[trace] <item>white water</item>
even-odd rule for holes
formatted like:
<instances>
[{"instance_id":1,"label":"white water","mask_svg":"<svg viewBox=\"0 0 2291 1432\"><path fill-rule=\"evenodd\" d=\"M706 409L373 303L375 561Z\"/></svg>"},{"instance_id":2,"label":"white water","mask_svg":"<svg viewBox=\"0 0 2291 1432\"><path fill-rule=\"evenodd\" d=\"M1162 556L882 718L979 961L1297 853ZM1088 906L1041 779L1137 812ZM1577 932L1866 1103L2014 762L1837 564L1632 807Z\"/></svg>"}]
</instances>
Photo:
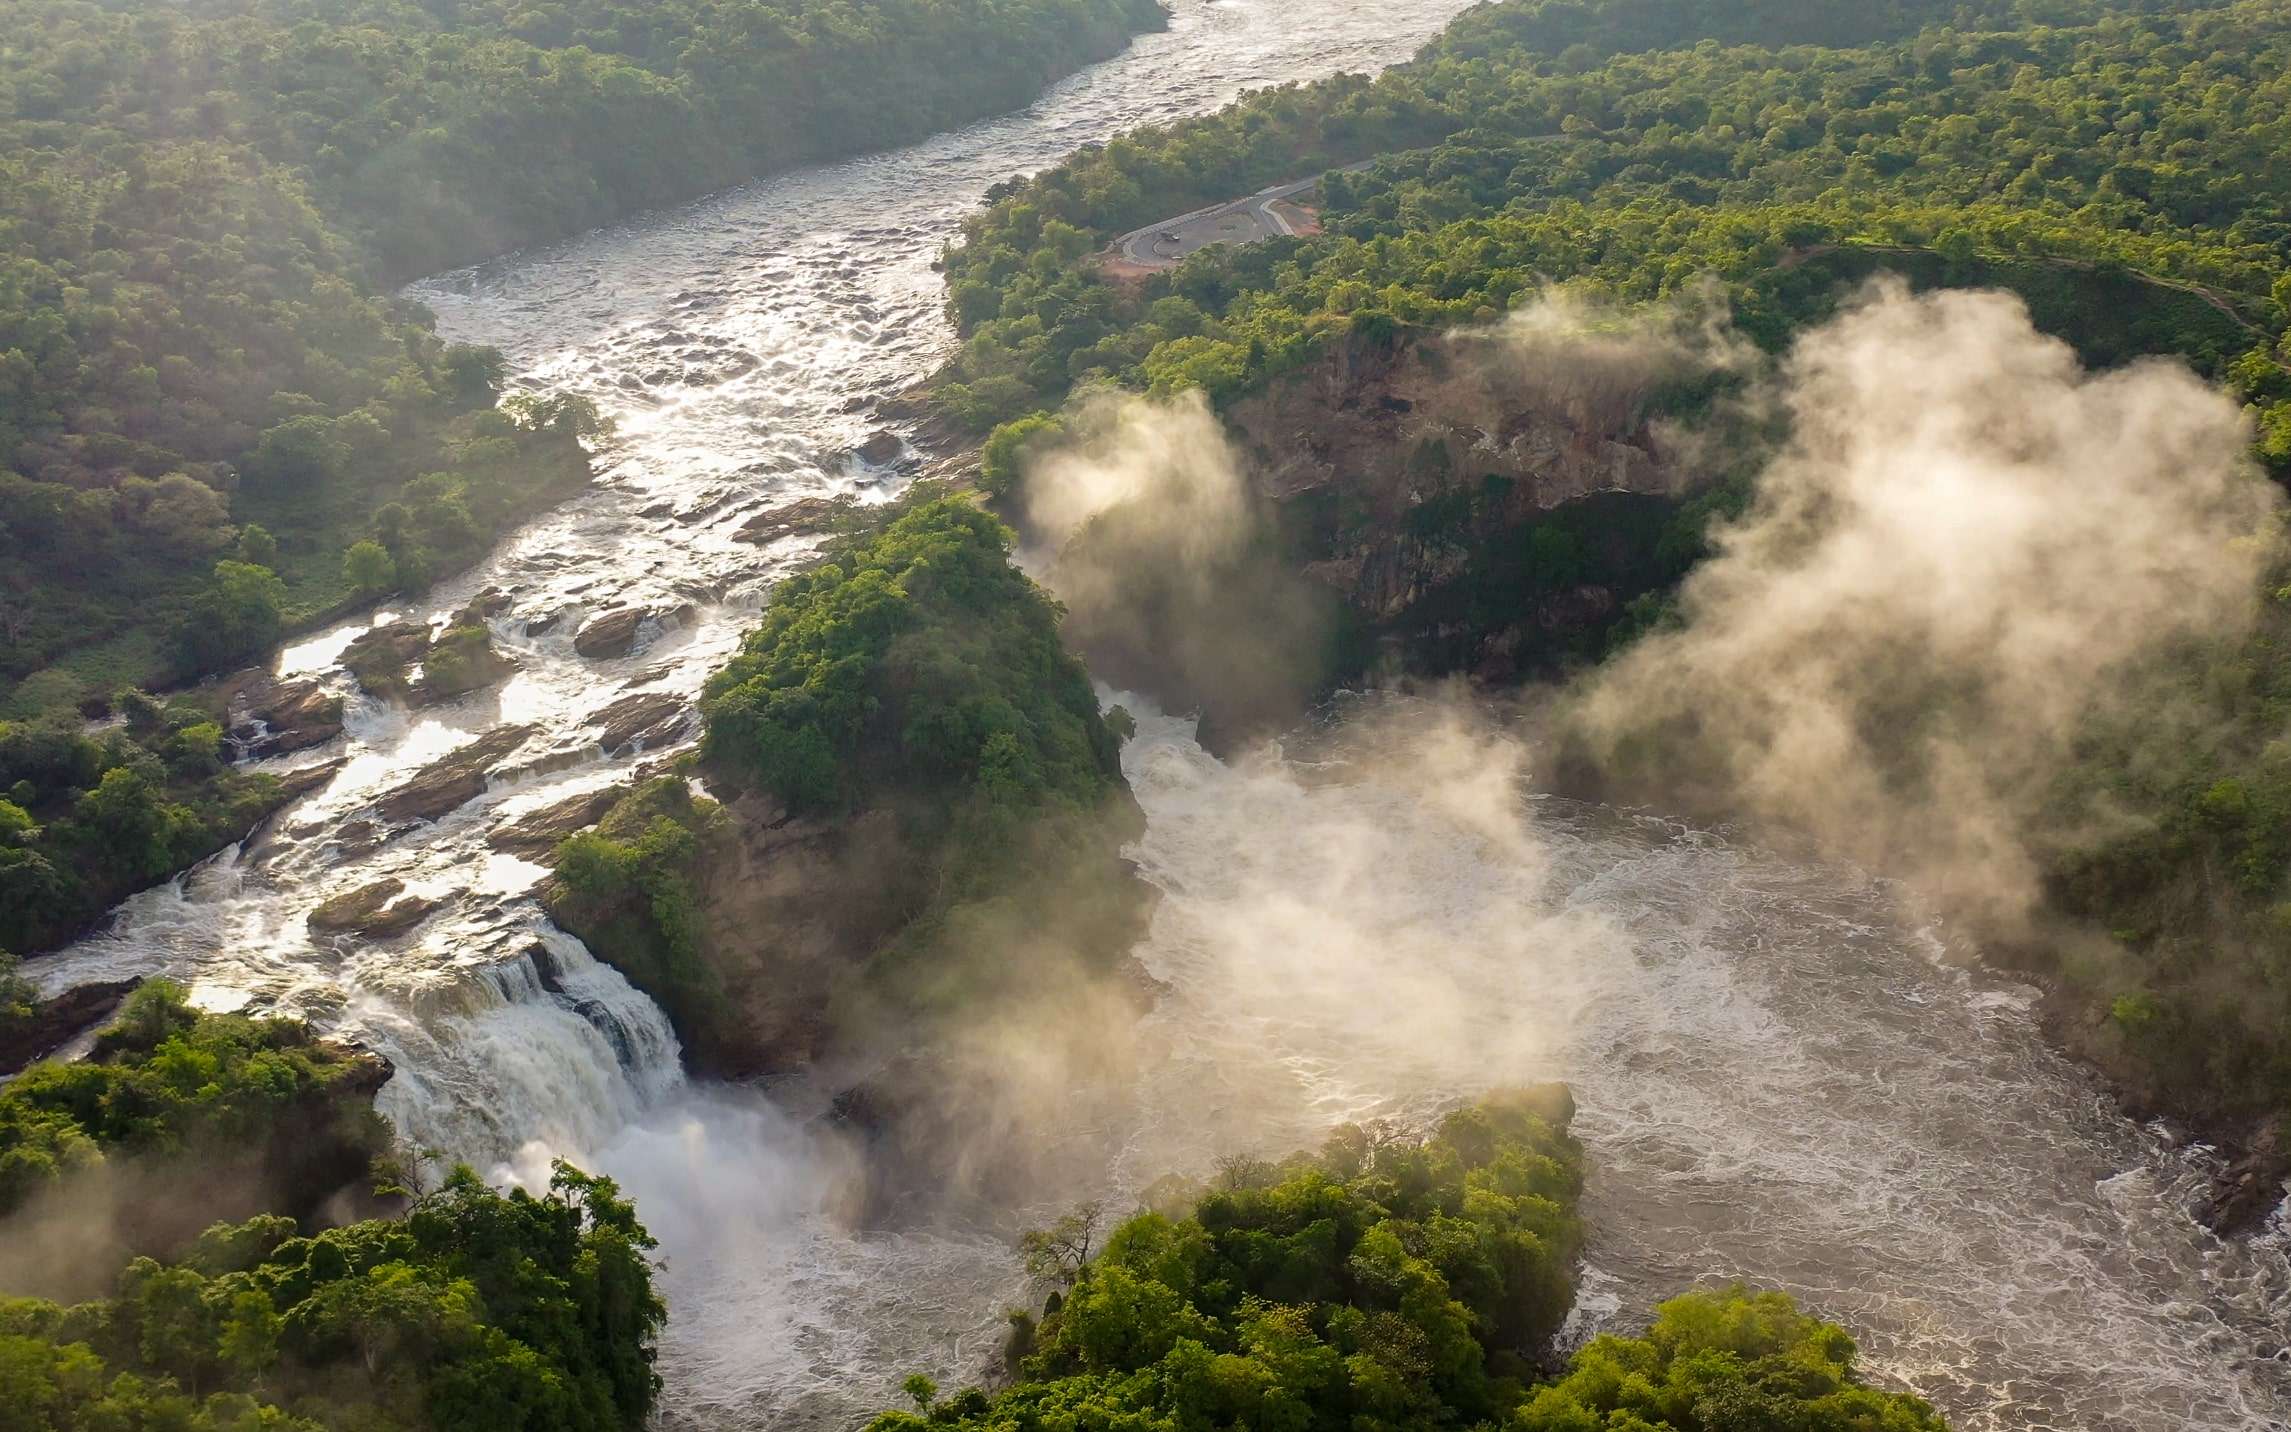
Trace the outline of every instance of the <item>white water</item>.
<instances>
[{"instance_id":1,"label":"white water","mask_svg":"<svg viewBox=\"0 0 2291 1432\"><path fill-rule=\"evenodd\" d=\"M594 715L630 689L696 692L802 543L760 554L729 536L749 513L801 495L886 493L896 480L840 456L872 427L855 405L911 385L948 350L932 257L989 184L1131 126L1215 107L1243 87L1397 60L1459 8L1454 0L1180 3L1174 29L1063 85L1030 111L898 152L774 180L416 287L449 338L501 345L528 384L590 393L621 421L602 487L515 535L478 571L423 600L433 617L496 585L514 597L495 632L525 670L499 690L414 716L355 698L345 742L350 766L251 845L123 908L114 928L40 967L50 987L125 971L175 973L209 1005L295 1008L388 1054L400 1069L380 1103L413 1144L527 1173L562 1152L622 1177L664 1245L674 1315L662 1359L674 1422L701 1426L841 1426L890 1401L906 1371L975 1372L1019 1289L1004 1233L976 1228L854 1235L840 1214L849 1160L828 1135L759 1092L689 1088L658 1010L542 920L528 896L538 870L485 847L496 825L629 770L594 753ZM1346 763L1227 769L1198 752L1177 722L1155 721L1127 759L1151 826L1138 858L1167 894L1143 957L1174 989L1150 1025L1169 1051L1123 1127L1096 1129L1115 1189L1243 1147L1305 1141L1341 1115L1423 1111L1501 1078L1561 1072L1579 1083L1594 1167L1592 1309L1634 1311L1694 1278L1735 1274L1792 1287L1865 1330L1879 1362L1973 1428L2283 1426L2291 1400L2282 1331L2291 1300L2281 1244L2223 1249L2187 1221L2188 1171L2038 1041L2020 995L1946 971L1865 879L1777 862L1673 827L1590 811L1490 804L1349 776ZM497 789L439 823L367 849L363 812L424 763L503 722L539 727ZM303 918L320 900L389 876L448 905L402 941L342 949L308 937ZM581 613L631 601L665 608L691 601L698 614L621 661L584 662L569 645ZM348 627L288 651L287 670L331 669Z\"/></svg>"}]
</instances>

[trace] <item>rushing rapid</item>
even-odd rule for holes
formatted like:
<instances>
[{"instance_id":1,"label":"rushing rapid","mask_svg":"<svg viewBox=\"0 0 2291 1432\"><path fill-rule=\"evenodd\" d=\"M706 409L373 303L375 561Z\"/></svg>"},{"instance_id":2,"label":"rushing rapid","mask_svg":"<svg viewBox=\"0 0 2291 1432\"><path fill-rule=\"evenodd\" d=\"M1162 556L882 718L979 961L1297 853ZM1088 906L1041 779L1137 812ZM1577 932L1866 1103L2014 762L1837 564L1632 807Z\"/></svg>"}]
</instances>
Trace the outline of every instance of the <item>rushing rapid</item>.
<instances>
[{"instance_id":1,"label":"rushing rapid","mask_svg":"<svg viewBox=\"0 0 2291 1432\"><path fill-rule=\"evenodd\" d=\"M692 697L805 544L750 545L736 534L758 512L804 496L887 497L901 476L854 453L877 426L869 405L920 380L950 349L933 258L990 185L1125 129L1207 110L1252 87L1397 61L1451 18L1459 0L1180 0L1172 29L1063 84L1030 110L897 152L779 178L415 286L449 338L501 346L525 385L588 394L619 422L598 489L514 534L480 568L394 615L441 617L488 588L508 594L495 638L522 666L502 687L412 714L352 693L346 738L275 767L347 756L345 768L248 845L124 906L110 928L38 968L48 987L124 973L170 972L208 1006L294 1009L389 1056L398 1071L380 1102L410 1143L516 1176L570 1155L621 1178L663 1244L673 1317L662 1354L670 1422L681 1427L841 1427L894 1400L901 1375L975 1376L1023 1289L1005 1227L852 1232L843 1205L851 1158L794 1092L691 1087L661 1012L542 917L531 897L542 870L488 842L504 826L660 755L598 751L601 713L634 691ZM1105 1186L1044 1191L1046 1205L1129 1188L1234 1151L1307 1145L1339 1118L1423 1114L1500 1079L1561 1075L1577 1082L1591 1155L1593 1243L1579 1332L1707 1276L1781 1284L1863 1330L1877 1365L1973 1429L2291 1426L2291 1238L2222 1246L2187 1217L2197 1164L2116 1115L2092 1080L2042 1046L2023 991L1957 970L1884 888L1851 871L1797 865L1647 817L1517 799L1501 740L1339 734L1230 766L1202 754L1183 721L1150 717L1125 762L1150 822L1136 858L1164 897L1140 960L1170 987L1148 1030L1165 1054L1116 1120L1055 1133L1096 1151ZM435 823L392 834L372 809L433 759L508 726L531 728L482 796ZM338 944L306 928L319 902L388 877L442 907L397 941ZM592 662L571 644L583 616L628 605L656 613L632 655ZM361 622L286 651L283 671L329 673Z\"/></svg>"}]
</instances>

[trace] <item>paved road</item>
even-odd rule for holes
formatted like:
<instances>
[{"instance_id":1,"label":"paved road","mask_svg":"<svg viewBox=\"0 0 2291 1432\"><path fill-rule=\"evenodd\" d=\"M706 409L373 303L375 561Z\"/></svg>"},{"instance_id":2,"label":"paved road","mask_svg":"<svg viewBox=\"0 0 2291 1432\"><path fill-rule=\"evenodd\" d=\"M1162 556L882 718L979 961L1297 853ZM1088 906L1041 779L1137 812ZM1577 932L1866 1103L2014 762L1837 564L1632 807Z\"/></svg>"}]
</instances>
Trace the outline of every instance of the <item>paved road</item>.
<instances>
[{"instance_id":1,"label":"paved road","mask_svg":"<svg viewBox=\"0 0 2291 1432\"><path fill-rule=\"evenodd\" d=\"M1198 249L1220 243L1245 244L1276 236L1294 236L1298 231L1278 206L1319 186L1322 175L1303 180L1272 186L1247 197L1166 219L1123 235L1114 244L1116 255L1130 264L1149 269L1167 269ZM1344 167L1348 171L1366 169L1367 162Z\"/></svg>"}]
</instances>

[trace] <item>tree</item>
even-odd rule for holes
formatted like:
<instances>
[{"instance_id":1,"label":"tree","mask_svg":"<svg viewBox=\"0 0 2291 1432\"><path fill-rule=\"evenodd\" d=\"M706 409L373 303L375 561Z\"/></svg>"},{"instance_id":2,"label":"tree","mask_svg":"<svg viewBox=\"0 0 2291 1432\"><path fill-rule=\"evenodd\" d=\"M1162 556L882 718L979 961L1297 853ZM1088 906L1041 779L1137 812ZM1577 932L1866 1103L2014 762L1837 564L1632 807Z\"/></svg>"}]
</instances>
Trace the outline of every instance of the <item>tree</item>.
<instances>
[{"instance_id":1,"label":"tree","mask_svg":"<svg viewBox=\"0 0 2291 1432\"><path fill-rule=\"evenodd\" d=\"M507 372L507 361L498 349L475 345L457 344L448 347L442 356L441 366L448 393L461 406L471 408L492 406L496 403Z\"/></svg>"},{"instance_id":2,"label":"tree","mask_svg":"<svg viewBox=\"0 0 2291 1432\"><path fill-rule=\"evenodd\" d=\"M1567 1378L1539 1392L1509 1423L1511 1432L1580 1432L1584 1429L1628 1426L1641 1432L1731 1432L1735 1429L1789 1428L1796 1432L1946 1432L1942 1419L1917 1397L1870 1388L1855 1375L1856 1347L1844 1329L1800 1313L1788 1294L1751 1291L1737 1285L1723 1290L1690 1293L1662 1304L1644 1339L1602 1335L1575 1355Z\"/></svg>"},{"instance_id":3,"label":"tree","mask_svg":"<svg viewBox=\"0 0 2291 1432\"><path fill-rule=\"evenodd\" d=\"M1083 1203L1048 1228L1028 1231L1020 1241L1026 1271L1034 1280L1061 1288L1071 1288L1088 1264L1104 1211L1103 1203L1094 1200Z\"/></svg>"},{"instance_id":4,"label":"tree","mask_svg":"<svg viewBox=\"0 0 2291 1432\"><path fill-rule=\"evenodd\" d=\"M344 578L361 596L370 597L389 591L397 582L396 566L388 549L378 542L369 539L357 542L346 550L344 561Z\"/></svg>"},{"instance_id":5,"label":"tree","mask_svg":"<svg viewBox=\"0 0 2291 1432\"><path fill-rule=\"evenodd\" d=\"M277 642L283 631L284 584L270 568L228 560L216 563L210 584L193 600L177 633L177 647L183 661L194 672L204 672L261 652Z\"/></svg>"},{"instance_id":6,"label":"tree","mask_svg":"<svg viewBox=\"0 0 2291 1432\"><path fill-rule=\"evenodd\" d=\"M248 523L240 529L237 547L237 555L240 561L253 565L276 569L279 550L277 539L260 524Z\"/></svg>"},{"instance_id":7,"label":"tree","mask_svg":"<svg viewBox=\"0 0 2291 1432\"><path fill-rule=\"evenodd\" d=\"M166 874L173 866L173 839L179 823L179 809L169 806L149 778L133 766L119 766L106 771L96 787L82 794L73 809L72 821L91 860L100 868L115 869L134 879L150 879Z\"/></svg>"}]
</instances>

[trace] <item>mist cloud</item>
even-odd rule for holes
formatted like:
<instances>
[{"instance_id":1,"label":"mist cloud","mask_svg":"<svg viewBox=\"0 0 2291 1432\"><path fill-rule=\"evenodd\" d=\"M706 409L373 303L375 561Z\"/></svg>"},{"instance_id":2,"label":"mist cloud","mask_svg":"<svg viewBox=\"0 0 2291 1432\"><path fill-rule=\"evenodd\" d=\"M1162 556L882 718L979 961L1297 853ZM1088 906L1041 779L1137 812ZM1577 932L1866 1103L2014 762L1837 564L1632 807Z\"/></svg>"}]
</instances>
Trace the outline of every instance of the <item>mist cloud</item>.
<instances>
[{"instance_id":1,"label":"mist cloud","mask_svg":"<svg viewBox=\"0 0 2291 1432\"><path fill-rule=\"evenodd\" d=\"M1642 640L1574 696L1567 721L1607 768L1631 776L1646 794L1773 819L1992 917L2023 914L2035 900L2035 831L2064 818L2055 786L2083 721L2138 711L2141 664L2182 640L2231 638L2246 627L2281 498L2249 465L2247 423L2234 404L2181 365L2154 360L2104 374L2085 371L2069 346L2038 333L2018 299L1998 292L1911 293L1889 281L1798 343L1777 378L1791 432L1743 518L1716 534L1717 550L1680 593L1683 625Z\"/></svg>"},{"instance_id":2,"label":"mist cloud","mask_svg":"<svg viewBox=\"0 0 2291 1432\"><path fill-rule=\"evenodd\" d=\"M1025 476L1027 522L1052 553L1042 577L1068 609L1065 637L1096 673L1118 685L1151 690L1177 709L1212 709L1235 730L1288 724L1329 675L1336 594L1290 569L1274 540L1277 524L1201 393L1190 392L1164 402L1107 395L1083 402L1066 420L1070 441L1034 461Z\"/></svg>"}]
</instances>

